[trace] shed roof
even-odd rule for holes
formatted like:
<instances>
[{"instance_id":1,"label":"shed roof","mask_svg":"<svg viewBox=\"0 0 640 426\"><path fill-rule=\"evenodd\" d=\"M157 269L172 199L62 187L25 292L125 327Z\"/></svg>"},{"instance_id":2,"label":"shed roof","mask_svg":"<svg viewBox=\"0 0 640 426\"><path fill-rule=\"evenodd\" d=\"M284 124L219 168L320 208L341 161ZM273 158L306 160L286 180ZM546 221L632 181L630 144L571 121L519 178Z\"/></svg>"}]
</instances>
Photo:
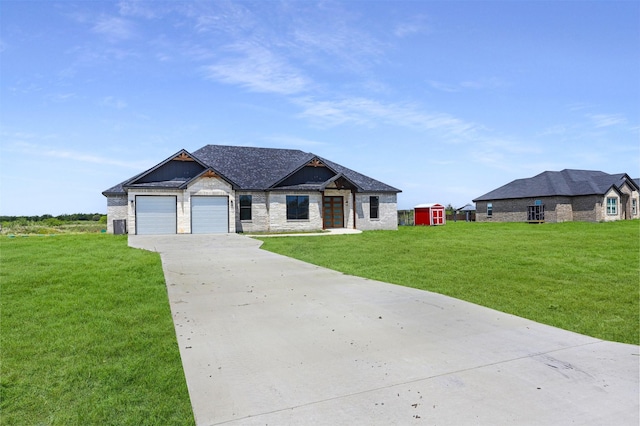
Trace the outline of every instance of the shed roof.
<instances>
[{"instance_id":1,"label":"shed roof","mask_svg":"<svg viewBox=\"0 0 640 426\"><path fill-rule=\"evenodd\" d=\"M415 206L414 208L427 208L440 207L444 208L444 206L438 203L423 203L425 204L420 204Z\"/></svg>"}]
</instances>

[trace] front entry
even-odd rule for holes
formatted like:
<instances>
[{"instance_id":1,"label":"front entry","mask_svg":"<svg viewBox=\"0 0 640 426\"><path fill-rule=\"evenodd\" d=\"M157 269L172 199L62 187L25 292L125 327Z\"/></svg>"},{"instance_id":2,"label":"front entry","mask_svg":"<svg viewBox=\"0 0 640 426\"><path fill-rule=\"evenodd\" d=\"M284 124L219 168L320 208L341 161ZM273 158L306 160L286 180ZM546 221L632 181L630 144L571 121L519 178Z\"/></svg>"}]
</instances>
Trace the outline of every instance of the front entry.
<instances>
[{"instance_id":1,"label":"front entry","mask_svg":"<svg viewBox=\"0 0 640 426\"><path fill-rule=\"evenodd\" d=\"M324 207L323 228L344 228L343 196L324 196L324 202L323 200Z\"/></svg>"}]
</instances>

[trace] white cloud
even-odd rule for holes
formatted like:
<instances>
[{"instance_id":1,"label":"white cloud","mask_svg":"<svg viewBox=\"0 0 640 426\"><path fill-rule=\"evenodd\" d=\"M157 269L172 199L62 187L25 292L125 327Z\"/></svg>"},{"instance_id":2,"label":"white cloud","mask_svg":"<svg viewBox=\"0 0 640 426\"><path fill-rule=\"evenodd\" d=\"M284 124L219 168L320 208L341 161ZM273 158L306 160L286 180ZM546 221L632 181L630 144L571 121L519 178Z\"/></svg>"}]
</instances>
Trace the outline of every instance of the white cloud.
<instances>
[{"instance_id":1,"label":"white cloud","mask_svg":"<svg viewBox=\"0 0 640 426\"><path fill-rule=\"evenodd\" d=\"M349 122L362 125L374 126L379 122L422 130L437 131L445 133L450 137L456 137L469 136L481 128L477 124L465 121L446 113L436 112L425 112L415 105L408 103L395 103L385 104L371 99L354 97L336 101L317 101L311 98L299 98L294 101L303 108L302 117L314 119L328 125L334 126ZM448 141L453 142L454 138Z\"/></svg>"},{"instance_id":2,"label":"white cloud","mask_svg":"<svg viewBox=\"0 0 640 426\"><path fill-rule=\"evenodd\" d=\"M417 15L406 21L397 24L394 30L394 34L396 37L403 38L411 35L428 32L430 30L426 24L426 17L422 15Z\"/></svg>"},{"instance_id":3,"label":"white cloud","mask_svg":"<svg viewBox=\"0 0 640 426\"><path fill-rule=\"evenodd\" d=\"M121 109L123 109L127 107L127 103L124 101L120 99L116 98L112 96L107 96L100 101L100 105L112 108Z\"/></svg>"},{"instance_id":4,"label":"white cloud","mask_svg":"<svg viewBox=\"0 0 640 426\"><path fill-rule=\"evenodd\" d=\"M448 83L429 79L428 84L433 88L440 91L453 93L462 91L467 89L476 90L494 89L503 87L508 84L503 81L494 77L491 78L474 80L467 80L456 83Z\"/></svg>"},{"instance_id":5,"label":"white cloud","mask_svg":"<svg viewBox=\"0 0 640 426\"><path fill-rule=\"evenodd\" d=\"M613 126L621 124L625 124L627 121L625 117L620 114L588 114L587 117L591 119L596 128L599 128Z\"/></svg>"},{"instance_id":6,"label":"white cloud","mask_svg":"<svg viewBox=\"0 0 640 426\"><path fill-rule=\"evenodd\" d=\"M127 161L89 154L78 151L54 148L44 145L21 141L25 135L16 134L14 136L16 140L4 146L2 151L15 152L32 156L38 156L72 160L80 162L104 165L115 166L131 169L141 170L149 165L141 161ZM28 139L32 139L36 135L28 135Z\"/></svg>"},{"instance_id":7,"label":"white cloud","mask_svg":"<svg viewBox=\"0 0 640 426\"><path fill-rule=\"evenodd\" d=\"M251 43L239 43L229 48L239 55L234 58L224 59L216 64L205 67L207 77L229 84L236 84L256 92L277 93L287 95L299 93L308 89L310 82L298 69L292 66L265 47Z\"/></svg>"},{"instance_id":8,"label":"white cloud","mask_svg":"<svg viewBox=\"0 0 640 426\"><path fill-rule=\"evenodd\" d=\"M317 141L293 136L281 135L274 135L263 138L264 140L275 143L278 145L283 146L304 148L313 147L327 145L325 142Z\"/></svg>"},{"instance_id":9,"label":"white cloud","mask_svg":"<svg viewBox=\"0 0 640 426\"><path fill-rule=\"evenodd\" d=\"M134 34L133 24L129 21L123 18L108 16L101 16L93 27L93 31L104 36L110 41L114 42L126 40L132 38Z\"/></svg>"}]
</instances>

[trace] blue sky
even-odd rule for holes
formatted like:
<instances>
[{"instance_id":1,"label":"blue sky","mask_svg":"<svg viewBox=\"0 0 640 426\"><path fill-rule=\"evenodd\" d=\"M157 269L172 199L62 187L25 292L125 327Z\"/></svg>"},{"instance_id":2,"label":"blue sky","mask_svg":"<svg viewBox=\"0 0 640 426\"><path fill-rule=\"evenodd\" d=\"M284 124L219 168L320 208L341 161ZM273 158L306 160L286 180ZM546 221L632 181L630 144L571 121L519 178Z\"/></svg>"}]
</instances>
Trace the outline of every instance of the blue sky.
<instances>
[{"instance_id":1,"label":"blue sky","mask_svg":"<svg viewBox=\"0 0 640 426\"><path fill-rule=\"evenodd\" d=\"M400 209L431 201L459 206L514 179L532 176L546 170L589 169L640 177L640 1L254 1L1 1L0 6L0 215L28 215L107 212L102 191L154 165L183 148L191 152L209 143L299 149L321 156L404 190L397 199Z\"/></svg>"}]
</instances>

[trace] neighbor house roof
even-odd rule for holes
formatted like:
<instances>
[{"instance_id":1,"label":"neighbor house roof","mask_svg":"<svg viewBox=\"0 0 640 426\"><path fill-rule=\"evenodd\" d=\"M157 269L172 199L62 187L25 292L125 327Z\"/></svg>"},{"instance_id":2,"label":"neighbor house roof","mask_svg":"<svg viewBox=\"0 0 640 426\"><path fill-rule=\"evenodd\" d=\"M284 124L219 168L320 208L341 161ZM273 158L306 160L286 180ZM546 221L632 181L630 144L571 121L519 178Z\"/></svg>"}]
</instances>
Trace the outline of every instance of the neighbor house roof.
<instances>
[{"instance_id":1,"label":"neighbor house roof","mask_svg":"<svg viewBox=\"0 0 640 426\"><path fill-rule=\"evenodd\" d=\"M183 150L177 154L184 153L192 157L196 162L218 174L233 185L236 190L281 190L286 189L309 190L323 190L327 184L339 178L343 178L359 192L402 192L396 188L313 154L299 150L217 145L207 145L191 153ZM278 185L310 163L316 160L336 174L325 183L311 182L292 186ZM103 192L104 196L124 194L129 187L154 187L174 188L188 184L189 179L175 181L138 183L136 182L176 156L172 156L155 167L133 177Z\"/></svg>"},{"instance_id":2,"label":"neighbor house roof","mask_svg":"<svg viewBox=\"0 0 640 426\"><path fill-rule=\"evenodd\" d=\"M507 199L553 196L603 195L613 187L620 188L625 182L629 182L637 187L638 185L624 173L616 174L609 174L599 171L565 169L561 171L546 171L530 178L518 179L483 195L473 200L474 202Z\"/></svg>"}]
</instances>

